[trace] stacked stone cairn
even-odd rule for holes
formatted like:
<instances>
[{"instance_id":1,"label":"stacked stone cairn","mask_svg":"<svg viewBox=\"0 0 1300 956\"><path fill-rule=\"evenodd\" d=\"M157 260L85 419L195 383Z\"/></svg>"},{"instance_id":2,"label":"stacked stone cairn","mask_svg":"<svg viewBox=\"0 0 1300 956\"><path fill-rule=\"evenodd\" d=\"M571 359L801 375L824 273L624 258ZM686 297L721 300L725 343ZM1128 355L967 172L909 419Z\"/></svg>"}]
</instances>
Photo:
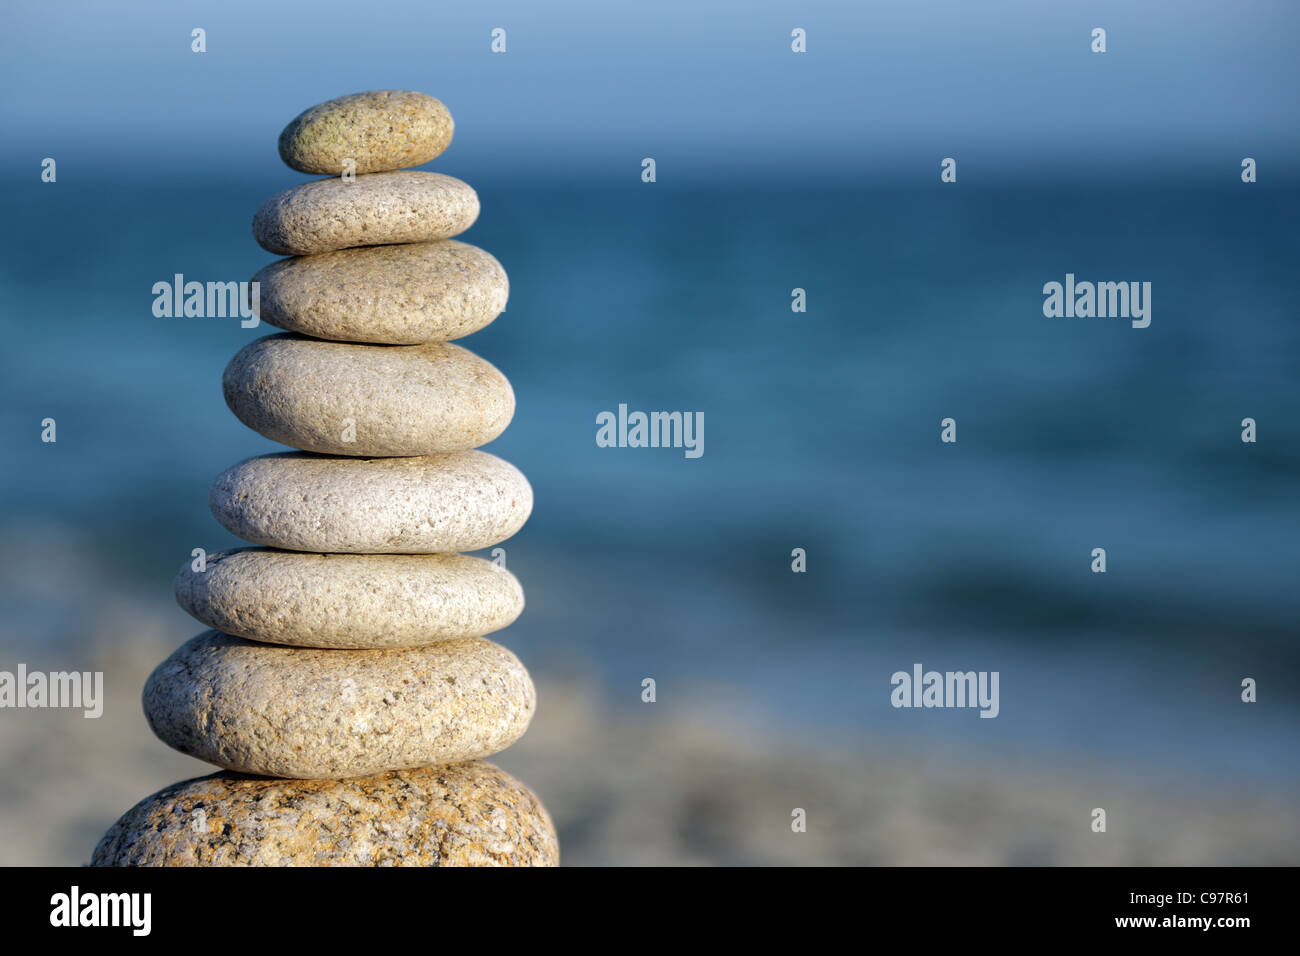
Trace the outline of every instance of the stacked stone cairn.
<instances>
[{"instance_id":1,"label":"stacked stone cairn","mask_svg":"<svg viewBox=\"0 0 1300 956\"><path fill-rule=\"evenodd\" d=\"M451 239L476 221L480 202L470 185L445 175L407 169L439 156L452 139L453 120L441 102L420 92L376 91L334 99L301 113L280 135L280 155L292 169L327 176L272 196L254 215L253 233L264 249L287 257L258 272L260 319L288 331L253 341L232 359L222 381L228 407L251 429L299 450L239 462L214 480L210 508L225 529L260 546L218 553L182 567L174 588L181 607L212 629L185 643L150 675L142 698L149 726L166 744L226 771L173 785L141 801L113 825L93 853L93 865L555 865L559 848L547 811L526 787L483 759L508 747L524 733L536 708L533 683L518 658L483 636L512 624L525 606L519 581L498 563L459 553L493 547L519 530L532 510L532 489L517 468L477 448L499 436L514 415L514 390L496 367L450 341L483 328L505 309L509 283L499 262L483 250Z\"/></svg>"}]
</instances>

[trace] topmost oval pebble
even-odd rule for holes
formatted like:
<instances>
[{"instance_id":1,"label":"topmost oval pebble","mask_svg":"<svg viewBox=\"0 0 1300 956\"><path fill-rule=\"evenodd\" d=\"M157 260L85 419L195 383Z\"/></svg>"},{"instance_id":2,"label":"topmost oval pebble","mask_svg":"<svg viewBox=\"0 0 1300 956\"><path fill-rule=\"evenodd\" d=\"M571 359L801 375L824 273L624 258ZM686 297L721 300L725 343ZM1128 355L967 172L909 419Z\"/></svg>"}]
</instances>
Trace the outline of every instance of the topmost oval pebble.
<instances>
[{"instance_id":1,"label":"topmost oval pebble","mask_svg":"<svg viewBox=\"0 0 1300 956\"><path fill-rule=\"evenodd\" d=\"M356 174L404 169L431 161L445 150L453 137L453 120L447 108L436 98L419 92L396 90L378 90L342 96L309 108L286 126L279 138L279 153L289 167L305 173L341 176L346 159L354 161Z\"/></svg>"}]
</instances>

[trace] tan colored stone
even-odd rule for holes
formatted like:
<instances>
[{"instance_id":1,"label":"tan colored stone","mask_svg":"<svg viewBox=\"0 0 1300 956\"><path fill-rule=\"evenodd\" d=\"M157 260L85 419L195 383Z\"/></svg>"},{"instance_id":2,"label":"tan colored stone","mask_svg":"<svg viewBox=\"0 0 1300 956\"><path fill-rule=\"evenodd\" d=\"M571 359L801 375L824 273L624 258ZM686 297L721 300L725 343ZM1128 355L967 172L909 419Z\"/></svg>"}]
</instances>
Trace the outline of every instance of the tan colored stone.
<instances>
[{"instance_id":1,"label":"tan colored stone","mask_svg":"<svg viewBox=\"0 0 1300 956\"><path fill-rule=\"evenodd\" d=\"M369 246L275 261L251 278L259 288L261 321L310 336L346 342L379 342L388 345L418 345L464 337L491 323L505 308L511 285L501 264L484 250L452 238L429 242L412 242L397 246Z\"/></svg>"},{"instance_id":2,"label":"tan colored stone","mask_svg":"<svg viewBox=\"0 0 1300 956\"><path fill-rule=\"evenodd\" d=\"M377 90L343 96L313 106L291 121L280 135L278 145L281 158L291 168L306 173L336 176L343 174L347 159L353 161L352 171L358 174L401 169L422 164L440 155L451 142L454 128L451 114L439 100L419 92L396 90Z\"/></svg>"},{"instance_id":3,"label":"tan colored stone","mask_svg":"<svg viewBox=\"0 0 1300 956\"><path fill-rule=\"evenodd\" d=\"M269 198L257 211L253 220L254 238L268 251L283 255L309 255L353 247L430 241L455 236L472 226L479 213L479 199L470 185L447 175L418 171L401 171L359 175L351 182L337 178L318 180L296 186Z\"/></svg>"},{"instance_id":4,"label":"tan colored stone","mask_svg":"<svg viewBox=\"0 0 1300 956\"><path fill-rule=\"evenodd\" d=\"M324 341L286 333L255 340L235 355L224 372L223 389L227 405L244 424L268 438L309 452L364 457L418 456L472 449L492 441L504 431L514 413L515 399L509 382L492 364L463 348L447 343L407 346L367 345Z\"/></svg>"},{"instance_id":5,"label":"tan colored stone","mask_svg":"<svg viewBox=\"0 0 1300 956\"><path fill-rule=\"evenodd\" d=\"M474 551L497 544L519 531L532 510L532 489L522 474L510 463L480 450L421 457L366 459L331 457L298 452L260 456L236 464L215 479L208 500L216 520L235 535L258 544L290 550L324 553L429 553Z\"/></svg>"},{"instance_id":6,"label":"tan colored stone","mask_svg":"<svg viewBox=\"0 0 1300 956\"><path fill-rule=\"evenodd\" d=\"M173 748L226 769L268 776L313 779L335 779L477 759L502 751L524 734L535 710L535 690L526 669L509 650L483 638L467 638L416 648L376 650L327 650L269 645L208 630L180 647L151 673L142 695L146 719L156 735Z\"/></svg>"},{"instance_id":7,"label":"tan colored stone","mask_svg":"<svg viewBox=\"0 0 1300 956\"><path fill-rule=\"evenodd\" d=\"M446 640L483 635L509 626L524 609L524 593L517 579L508 570L481 558L455 554L405 555L312 554L261 549L246 549L208 554L203 571L195 571L191 563L184 564L175 581L175 595L181 607L201 622L225 633L268 643L323 648L383 648L419 646Z\"/></svg>"},{"instance_id":8,"label":"tan colored stone","mask_svg":"<svg viewBox=\"0 0 1300 956\"><path fill-rule=\"evenodd\" d=\"M476 761L434 768L402 771L340 781L275 780L223 772L174 784L139 802L112 825L93 852L92 866L557 866L560 850L548 811L527 787L490 763Z\"/></svg>"},{"instance_id":9,"label":"tan colored stone","mask_svg":"<svg viewBox=\"0 0 1300 956\"><path fill-rule=\"evenodd\" d=\"M280 260L260 270L251 280L259 284L261 319L271 325L323 339L383 344L417 344L458 339L489 325L506 307L509 287L505 270L492 255L472 245L454 240L356 248Z\"/></svg>"}]
</instances>

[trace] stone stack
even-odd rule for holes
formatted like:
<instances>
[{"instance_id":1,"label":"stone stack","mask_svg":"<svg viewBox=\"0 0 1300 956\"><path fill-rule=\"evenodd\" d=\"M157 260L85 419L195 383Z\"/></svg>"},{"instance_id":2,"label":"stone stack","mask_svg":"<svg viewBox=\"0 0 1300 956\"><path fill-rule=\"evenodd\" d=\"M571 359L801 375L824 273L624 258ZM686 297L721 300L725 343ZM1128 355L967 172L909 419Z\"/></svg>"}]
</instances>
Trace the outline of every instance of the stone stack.
<instances>
[{"instance_id":1,"label":"stone stack","mask_svg":"<svg viewBox=\"0 0 1300 956\"><path fill-rule=\"evenodd\" d=\"M255 239L270 252L291 256L260 271L260 318L288 332L251 342L226 367L223 384L227 404L240 420L263 435L301 450L244 460L216 478L209 497L214 516L231 532L261 547L218 553L182 569L174 586L179 604L211 629L183 645L151 674L142 697L149 725L165 743L228 771L174 785L138 803L110 828L93 855L95 865L552 865L559 859L555 833L545 809L527 788L481 758L505 749L525 732L535 709L534 686L514 654L483 636L512 624L524 607L521 585L503 565L458 553L491 547L516 533L532 511L532 488L513 465L475 448L498 437L514 414L514 391L496 367L450 341L489 324L506 307L507 276L491 254L452 239L477 219L479 200L470 185L442 174L402 169L437 157L452 139L452 118L439 100L414 92L378 91L334 99L302 113L280 135L280 155L295 170L333 176L297 186L269 199L253 217Z\"/></svg>"}]
</instances>

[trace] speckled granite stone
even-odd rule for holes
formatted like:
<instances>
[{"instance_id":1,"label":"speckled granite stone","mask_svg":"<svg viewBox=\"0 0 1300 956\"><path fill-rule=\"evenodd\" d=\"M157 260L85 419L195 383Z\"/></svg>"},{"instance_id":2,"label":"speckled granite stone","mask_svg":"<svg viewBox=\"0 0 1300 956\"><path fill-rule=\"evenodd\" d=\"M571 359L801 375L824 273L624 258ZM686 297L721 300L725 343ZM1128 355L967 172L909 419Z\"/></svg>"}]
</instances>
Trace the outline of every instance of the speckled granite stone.
<instances>
[{"instance_id":1,"label":"speckled granite stone","mask_svg":"<svg viewBox=\"0 0 1300 956\"><path fill-rule=\"evenodd\" d=\"M269 645L208 630L181 646L149 675L143 694L144 715L155 734L172 748L227 769L268 776L313 779L335 779L477 759L504 750L524 734L535 710L535 690L526 669L509 650L483 638L467 638L415 648L376 650L327 650Z\"/></svg>"},{"instance_id":2,"label":"speckled granite stone","mask_svg":"<svg viewBox=\"0 0 1300 956\"><path fill-rule=\"evenodd\" d=\"M340 781L272 780L224 772L175 784L139 802L112 825L93 852L92 866L558 866L559 852L554 827L543 805L528 788L489 762L474 761L435 768L403 771Z\"/></svg>"},{"instance_id":3,"label":"speckled granite stone","mask_svg":"<svg viewBox=\"0 0 1300 956\"><path fill-rule=\"evenodd\" d=\"M207 555L205 571L197 572L187 562L176 577L174 589L179 605L198 620L224 633L270 643L323 648L378 648L419 646L444 640L483 635L510 625L524 609L524 593L516 577L507 570L481 558L455 554L405 555L312 554L261 549L244 549Z\"/></svg>"},{"instance_id":4,"label":"speckled granite stone","mask_svg":"<svg viewBox=\"0 0 1300 956\"><path fill-rule=\"evenodd\" d=\"M412 346L370 345L322 341L284 332L256 340L237 353L225 369L222 388L229 408L244 424L268 438L304 450L330 454L369 457L418 456L472 449L492 441L505 430L514 412L515 398L509 382L492 364L461 347L444 342Z\"/></svg>"},{"instance_id":5,"label":"speckled granite stone","mask_svg":"<svg viewBox=\"0 0 1300 956\"><path fill-rule=\"evenodd\" d=\"M349 182L338 178L319 180L296 186L269 198L257 211L253 220L254 238L268 251L283 255L308 255L353 247L429 241L454 236L471 227L479 213L479 199L470 185L452 177L420 170L364 174Z\"/></svg>"},{"instance_id":6,"label":"speckled granite stone","mask_svg":"<svg viewBox=\"0 0 1300 956\"><path fill-rule=\"evenodd\" d=\"M359 248L280 260L260 270L252 279L259 284L259 314L263 322L323 339L386 344L416 344L457 339L487 326L507 307L508 280L502 265L490 254L469 244L450 239L429 242Z\"/></svg>"},{"instance_id":7,"label":"speckled granite stone","mask_svg":"<svg viewBox=\"0 0 1300 956\"><path fill-rule=\"evenodd\" d=\"M426 553L476 551L510 538L525 523L532 509L532 490L525 477L510 463L480 450L422 457L365 459L333 457L297 452L261 456L238 463L217 477L210 490L209 505L218 522L237 536L261 545L298 551L342 553Z\"/></svg>"},{"instance_id":8,"label":"speckled granite stone","mask_svg":"<svg viewBox=\"0 0 1300 956\"><path fill-rule=\"evenodd\" d=\"M399 90L380 90L353 94L333 99L309 108L289 123L280 135L278 143L280 156L287 165L300 172L337 176L343 172L345 160L352 159L358 174L395 170L428 162L442 153L453 139L452 115L440 101L423 93Z\"/></svg>"}]
</instances>

